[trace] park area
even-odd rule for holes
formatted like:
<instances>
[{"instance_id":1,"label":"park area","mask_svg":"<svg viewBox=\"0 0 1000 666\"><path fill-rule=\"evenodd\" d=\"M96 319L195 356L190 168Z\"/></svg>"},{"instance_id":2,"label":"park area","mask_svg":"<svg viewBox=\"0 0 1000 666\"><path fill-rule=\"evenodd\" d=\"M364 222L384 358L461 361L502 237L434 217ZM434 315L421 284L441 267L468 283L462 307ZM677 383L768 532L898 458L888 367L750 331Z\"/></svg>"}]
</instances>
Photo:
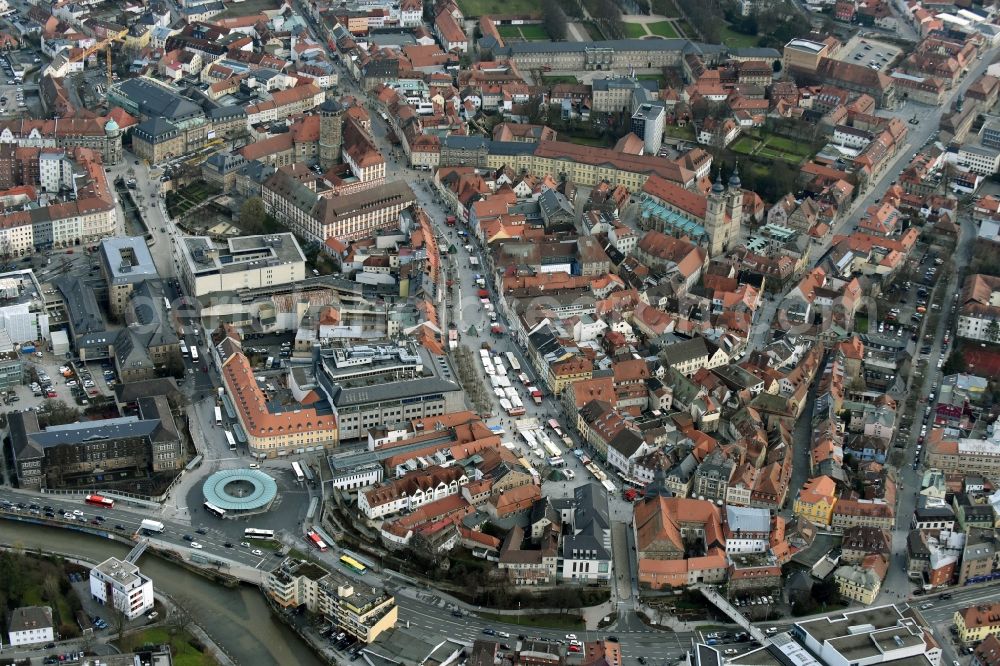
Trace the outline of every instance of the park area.
<instances>
[{"instance_id":1,"label":"park area","mask_svg":"<svg viewBox=\"0 0 1000 666\"><path fill-rule=\"evenodd\" d=\"M678 38L679 34L676 29L670 21L659 21L645 24L625 22L624 27L626 37L636 39L656 37L671 38Z\"/></svg>"},{"instance_id":2,"label":"park area","mask_svg":"<svg viewBox=\"0 0 1000 666\"><path fill-rule=\"evenodd\" d=\"M548 41L551 39L542 26L537 24L529 24L527 25L504 25L498 26L498 32L505 41Z\"/></svg>"},{"instance_id":3,"label":"park area","mask_svg":"<svg viewBox=\"0 0 1000 666\"><path fill-rule=\"evenodd\" d=\"M496 17L509 16L531 17L540 19L542 15L541 4L535 0L457 0L458 6L467 20L481 17L485 15L491 15Z\"/></svg>"},{"instance_id":4,"label":"park area","mask_svg":"<svg viewBox=\"0 0 1000 666\"><path fill-rule=\"evenodd\" d=\"M667 38L676 38L679 36L676 30L670 21L661 21L654 23L648 25L649 30L655 35Z\"/></svg>"},{"instance_id":5,"label":"park area","mask_svg":"<svg viewBox=\"0 0 1000 666\"><path fill-rule=\"evenodd\" d=\"M759 36L755 35L749 35L737 32L727 26L721 29L721 38L723 44L731 48L746 48L758 46Z\"/></svg>"},{"instance_id":6,"label":"park area","mask_svg":"<svg viewBox=\"0 0 1000 666\"><path fill-rule=\"evenodd\" d=\"M121 648L129 651L134 650L146 645L169 645L171 650L173 666L212 666L220 662L205 652L204 646L186 631L178 627L168 628L153 628L127 635L122 642Z\"/></svg>"},{"instance_id":7,"label":"park area","mask_svg":"<svg viewBox=\"0 0 1000 666\"><path fill-rule=\"evenodd\" d=\"M68 565L60 557L31 555L12 551L0 552L0 597L5 601L0 607L0 622L4 628L9 627L10 615L14 609L24 606L47 606L52 608L55 630L65 638L75 638L81 634L74 614L82 607L80 601L70 584L68 568L77 573L83 569L76 565Z\"/></svg>"},{"instance_id":8,"label":"park area","mask_svg":"<svg viewBox=\"0 0 1000 666\"><path fill-rule=\"evenodd\" d=\"M636 39L644 37L648 34L643 24L635 23L624 23L624 29L627 37L629 38Z\"/></svg>"},{"instance_id":9,"label":"park area","mask_svg":"<svg viewBox=\"0 0 1000 666\"><path fill-rule=\"evenodd\" d=\"M196 206L202 203L215 194L215 189L204 181L196 181L191 184L175 191L169 191L166 196L166 201L168 212L172 218L180 217Z\"/></svg>"},{"instance_id":10,"label":"park area","mask_svg":"<svg viewBox=\"0 0 1000 666\"><path fill-rule=\"evenodd\" d=\"M777 159L797 164L810 154L810 149L808 145L785 137L771 135L760 138L749 135L742 135L730 147L731 151L751 156Z\"/></svg>"}]
</instances>

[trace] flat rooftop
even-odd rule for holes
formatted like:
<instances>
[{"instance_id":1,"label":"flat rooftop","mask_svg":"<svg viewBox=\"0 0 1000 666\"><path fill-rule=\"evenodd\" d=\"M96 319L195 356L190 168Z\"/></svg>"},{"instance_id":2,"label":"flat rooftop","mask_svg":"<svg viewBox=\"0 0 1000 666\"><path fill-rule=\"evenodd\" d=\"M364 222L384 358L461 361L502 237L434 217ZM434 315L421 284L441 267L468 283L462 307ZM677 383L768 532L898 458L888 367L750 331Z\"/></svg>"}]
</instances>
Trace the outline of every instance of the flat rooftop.
<instances>
[{"instance_id":1,"label":"flat rooftop","mask_svg":"<svg viewBox=\"0 0 1000 666\"><path fill-rule=\"evenodd\" d=\"M218 273L233 273L305 261L305 257L294 235L290 233L280 233L267 235L245 236L227 239L226 245L215 244L209 237L199 236L190 236L181 238L180 243L188 267L195 276Z\"/></svg>"},{"instance_id":2,"label":"flat rooftop","mask_svg":"<svg viewBox=\"0 0 1000 666\"><path fill-rule=\"evenodd\" d=\"M115 580L125 587L133 586L142 583L145 578L140 572L138 567L134 564L112 557L97 565L94 569L107 577Z\"/></svg>"},{"instance_id":3,"label":"flat rooftop","mask_svg":"<svg viewBox=\"0 0 1000 666\"><path fill-rule=\"evenodd\" d=\"M445 358L431 355L424 347L411 342L398 344L386 343L378 344L323 348L315 378L331 398L331 402L341 408L354 405L387 400L414 398L424 395L461 390Z\"/></svg>"},{"instance_id":4,"label":"flat rooftop","mask_svg":"<svg viewBox=\"0 0 1000 666\"><path fill-rule=\"evenodd\" d=\"M106 273L113 284L130 284L157 277L158 273L144 238L135 236L129 237L113 237L102 240L100 246L100 257Z\"/></svg>"},{"instance_id":5,"label":"flat rooftop","mask_svg":"<svg viewBox=\"0 0 1000 666\"><path fill-rule=\"evenodd\" d=\"M876 607L837 615L832 615L798 623L799 628L812 635L819 643L844 637L855 635L859 632L859 627L870 627L871 632L896 626L904 617L899 609L892 605Z\"/></svg>"},{"instance_id":6,"label":"flat rooftop","mask_svg":"<svg viewBox=\"0 0 1000 666\"><path fill-rule=\"evenodd\" d=\"M44 312L44 300L41 294L41 287L31 269L24 269L0 273L0 308L25 304L30 306L35 305L28 311Z\"/></svg>"}]
</instances>

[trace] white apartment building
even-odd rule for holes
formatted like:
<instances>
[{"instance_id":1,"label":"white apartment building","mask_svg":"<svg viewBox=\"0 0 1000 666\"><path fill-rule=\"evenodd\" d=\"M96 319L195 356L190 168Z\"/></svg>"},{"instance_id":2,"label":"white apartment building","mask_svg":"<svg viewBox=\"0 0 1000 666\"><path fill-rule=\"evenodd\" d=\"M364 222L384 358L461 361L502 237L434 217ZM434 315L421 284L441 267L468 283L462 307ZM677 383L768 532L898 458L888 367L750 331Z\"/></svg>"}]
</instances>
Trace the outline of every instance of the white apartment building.
<instances>
[{"instance_id":1,"label":"white apartment building","mask_svg":"<svg viewBox=\"0 0 1000 666\"><path fill-rule=\"evenodd\" d=\"M1000 279L986 275L974 274L967 278L960 297L957 324L957 335L963 338L986 342L998 342L995 338L1000 332L1000 285Z\"/></svg>"},{"instance_id":2,"label":"white apartment building","mask_svg":"<svg viewBox=\"0 0 1000 666\"><path fill-rule=\"evenodd\" d=\"M437 465L408 474L402 478L358 494L358 507L360 512L370 520L375 520L404 511L412 511L425 504L459 493L462 487L470 482L459 466L444 468Z\"/></svg>"},{"instance_id":3,"label":"white apartment building","mask_svg":"<svg viewBox=\"0 0 1000 666\"><path fill-rule=\"evenodd\" d=\"M151 579L141 573L136 565L113 557L92 568L90 574L90 591L94 599L105 605L121 610L129 619L137 618L153 607L154 603L153 585Z\"/></svg>"},{"instance_id":4,"label":"white apartment building","mask_svg":"<svg viewBox=\"0 0 1000 666\"><path fill-rule=\"evenodd\" d=\"M973 172L984 176L990 176L1000 171L1000 151L993 148L970 143L962 146L959 150L956 161L960 166L965 165Z\"/></svg>"},{"instance_id":5,"label":"white apartment building","mask_svg":"<svg viewBox=\"0 0 1000 666\"><path fill-rule=\"evenodd\" d=\"M46 643L54 640L54 633L51 607L46 606L19 607L12 612L8 632L8 645L13 647Z\"/></svg>"}]
</instances>

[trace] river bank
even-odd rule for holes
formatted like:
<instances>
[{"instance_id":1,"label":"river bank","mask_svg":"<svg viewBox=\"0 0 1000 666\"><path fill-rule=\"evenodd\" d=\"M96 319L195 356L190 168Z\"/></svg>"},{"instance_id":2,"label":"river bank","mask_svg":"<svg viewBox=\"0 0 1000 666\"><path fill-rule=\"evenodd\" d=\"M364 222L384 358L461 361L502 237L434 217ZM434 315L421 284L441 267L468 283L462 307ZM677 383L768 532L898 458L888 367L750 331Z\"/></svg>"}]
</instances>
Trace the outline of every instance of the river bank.
<instances>
[{"instance_id":1,"label":"river bank","mask_svg":"<svg viewBox=\"0 0 1000 666\"><path fill-rule=\"evenodd\" d=\"M140 560L139 567L154 581L154 588L172 599L222 652L230 657L232 664L273 665L295 664L306 666L319 666L325 663L287 627L273 616L260 590L247 585L230 588L216 585L205 578L171 562L147 555ZM128 546L95 536L53 528L9 521L0 521L0 541L27 550L40 549L47 552L70 553L75 558L99 562L111 556L122 558L130 551Z\"/></svg>"}]
</instances>

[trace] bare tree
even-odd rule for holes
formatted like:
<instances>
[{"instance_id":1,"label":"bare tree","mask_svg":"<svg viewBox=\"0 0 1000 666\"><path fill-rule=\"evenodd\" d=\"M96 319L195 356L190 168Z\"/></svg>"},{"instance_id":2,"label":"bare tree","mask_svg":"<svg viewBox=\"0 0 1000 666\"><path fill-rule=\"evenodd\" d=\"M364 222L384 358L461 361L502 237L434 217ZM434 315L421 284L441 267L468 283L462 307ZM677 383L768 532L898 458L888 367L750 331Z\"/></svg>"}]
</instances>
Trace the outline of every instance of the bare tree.
<instances>
[{"instance_id":1,"label":"bare tree","mask_svg":"<svg viewBox=\"0 0 1000 666\"><path fill-rule=\"evenodd\" d=\"M121 645L129 622L128 611L128 599L124 597L113 597L110 604L111 614L111 625L115 634L117 635L117 642Z\"/></svg>"},{"instance_id":2,"label":"bare tree","mask_svg":"<svg viewBox=\"0 0 1000 666\"><path fill-rule=\"evenodd\" d=\"M567 29L567 17L562 8L557 0L544 0L543 5L543 25L550 38L554 41L560 41L565 40Z\"/></svg>"}]
</instances>

